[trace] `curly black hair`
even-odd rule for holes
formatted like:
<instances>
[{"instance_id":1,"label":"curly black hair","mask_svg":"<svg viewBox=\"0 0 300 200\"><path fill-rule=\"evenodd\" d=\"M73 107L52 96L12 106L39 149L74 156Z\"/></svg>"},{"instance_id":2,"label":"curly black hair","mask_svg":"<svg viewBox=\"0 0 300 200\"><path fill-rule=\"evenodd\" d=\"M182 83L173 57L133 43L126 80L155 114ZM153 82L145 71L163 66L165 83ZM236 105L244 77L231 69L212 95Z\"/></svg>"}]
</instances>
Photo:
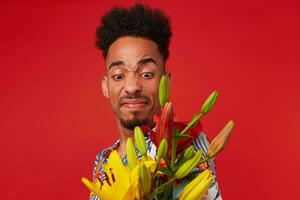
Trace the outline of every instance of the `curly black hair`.
<instances>
[{"instance_id":1,"label":"curly black hair","mask_svg":"<svg viewBox=\"0 0 300 200\"><path fill-rule=\"evenodd\" d=\"M140 37L152 40L158 45L159 50L165 61L169 58L169 47L170 39L172 35L169 18L159 9L152 9L140 3L136 3L133 7L128 8L115 7L111 9L108 13L101 18L101 25L97 27L96 36L96 46L103 51L104 58L106 58L109 48L112 43L119 38L123 36L127 36Z\"/></svg>"}]
</instances>

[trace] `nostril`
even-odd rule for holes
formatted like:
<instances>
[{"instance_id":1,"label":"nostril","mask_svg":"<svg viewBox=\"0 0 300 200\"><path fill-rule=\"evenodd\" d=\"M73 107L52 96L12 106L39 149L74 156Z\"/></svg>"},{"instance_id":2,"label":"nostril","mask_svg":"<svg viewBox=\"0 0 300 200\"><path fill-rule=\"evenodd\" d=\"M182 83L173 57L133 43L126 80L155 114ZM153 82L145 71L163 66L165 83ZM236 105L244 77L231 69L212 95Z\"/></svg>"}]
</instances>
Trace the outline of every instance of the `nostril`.
<instances>
[{"instance_id":1,"label":"nostril","mask_svg":"<svg viewBox=\"0 0 300 200\"><path fill-rule=\"evenodd\" d=\"M135 93L141 90L141 85L138 80L134 79L135 80L129 80L126 82L125 91L128 93Z\"/></svg>"}]
</instances>

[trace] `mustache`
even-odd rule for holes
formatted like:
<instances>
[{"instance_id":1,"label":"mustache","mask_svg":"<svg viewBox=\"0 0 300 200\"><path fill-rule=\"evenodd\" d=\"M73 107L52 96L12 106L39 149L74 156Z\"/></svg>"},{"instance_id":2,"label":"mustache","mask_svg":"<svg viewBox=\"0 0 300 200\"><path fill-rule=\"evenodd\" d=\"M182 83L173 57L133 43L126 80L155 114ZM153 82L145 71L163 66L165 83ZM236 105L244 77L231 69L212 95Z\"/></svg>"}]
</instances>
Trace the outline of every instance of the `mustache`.
<instances>
[{"instance_id":1,"label":"mustache","mask_svg":"<svg viewBox=\"0 0 300 200\"><path fill-rule=\"evenodd\" d=\"M132 94L128 95L125 95L121 97L120 98L118 102L119 106L125 101L128 100L134 99L138 100L142 100L148 103L150 102L150 98L148 96L141 94Z\"/></svg>"}]
</instances>

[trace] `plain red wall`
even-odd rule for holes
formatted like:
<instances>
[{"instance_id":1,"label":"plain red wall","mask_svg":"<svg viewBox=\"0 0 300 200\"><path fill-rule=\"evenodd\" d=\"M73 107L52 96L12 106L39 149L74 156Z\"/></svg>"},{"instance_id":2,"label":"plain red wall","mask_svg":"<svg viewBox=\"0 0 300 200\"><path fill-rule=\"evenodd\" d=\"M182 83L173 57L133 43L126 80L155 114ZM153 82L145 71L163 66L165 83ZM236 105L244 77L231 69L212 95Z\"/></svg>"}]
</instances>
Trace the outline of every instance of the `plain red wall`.
<instances>
[{"instance_id":1,"label":"plain red wall","mask_svg":"<svg viewBox=\"0 0 300 200\"><path fill-rule=\"evenodd\" d=\"M299 34L299 3L285 1L241 1L237 0L217 1L167 1L146 1L153 7L161 7L172 20L173 34L171 46L171 55L168 65L173 74L173 91L172 96L177 117L182 120L188 120L200 109L202 102L214 88L219 91L220 95L214 110L203 119L204 130L210 139L216 135L229 119L233 119L236 124L232 138L228 146L217 158L217 176L222 195L225 200L232 199L298 199L300 168L299 143L300 105ZM100 81L104 71L101 53L94 46L95 30L101 16L114 5L132 5L133 1L128 2L116 1L78 1L1 1L0 6L1 25L0 40L0 178L0 199L88 199L88 192L80 182L81 176L87 176L91 178L94 159L98 151L114 142L118 136L115 120L110 110L108 102L101 94Z\"/></svg>"}]
</instances>

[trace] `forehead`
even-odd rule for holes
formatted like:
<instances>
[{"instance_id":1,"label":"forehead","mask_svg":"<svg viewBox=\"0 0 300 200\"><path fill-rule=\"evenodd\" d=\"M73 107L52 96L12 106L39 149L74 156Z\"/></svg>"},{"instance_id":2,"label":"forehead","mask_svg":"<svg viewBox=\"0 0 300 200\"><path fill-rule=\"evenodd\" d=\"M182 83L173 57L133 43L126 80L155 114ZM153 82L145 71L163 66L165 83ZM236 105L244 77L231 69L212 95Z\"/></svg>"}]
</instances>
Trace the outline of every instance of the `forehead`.
<instances>
[{"instance_id":1,"label":"forehead","mask_svg":"<svg viewBox=\"0 0 300 200\"><path fill-rule=\"evenodd\" d=\"M146 39L139 37L122 37L118 39L110 46L106 59L106 69L108 69L108 67L112 62L121 61L125 63L127 65L134 65L141 59L147 58L151 58L156 61L159 65L163 65L163 58L160 53L158 47L156 43L148 39Z\"/></svg>"}]
</instances>

